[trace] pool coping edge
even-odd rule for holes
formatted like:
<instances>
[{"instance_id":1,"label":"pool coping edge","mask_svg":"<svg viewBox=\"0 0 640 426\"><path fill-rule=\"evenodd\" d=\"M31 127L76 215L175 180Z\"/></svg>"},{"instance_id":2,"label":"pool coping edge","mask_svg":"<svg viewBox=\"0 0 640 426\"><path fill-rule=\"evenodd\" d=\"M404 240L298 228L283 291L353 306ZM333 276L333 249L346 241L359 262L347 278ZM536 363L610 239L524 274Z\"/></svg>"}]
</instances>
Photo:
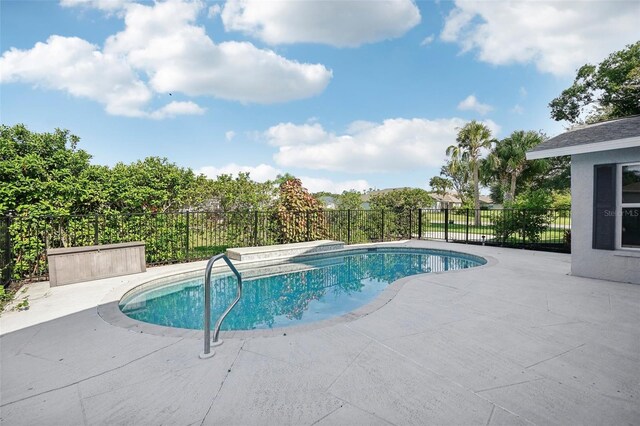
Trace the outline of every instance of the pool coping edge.
<instances>
[{"instance_id":1,"label":"pool coping edge","mask_svg":"<svg viewBox=\"0 0 640 426\"><path fill-rule=\"evenodd\" d=\"M440 249L414 245L412 241L389 243L378 243L346 246L342 249L322 254L342 254L346 252L355 252L369 248L411 248L469 255L485 259L486 263L472 268L457 270L417 274L403 277L391 283L373 300L348 313L331 318L310 323L269 329L220 331L220 337L224 339L237 338L241 339L261 337L271 337L311 331L354 321L367 316L377 311L393 300L405 284L413 279L431 275L469 273L474 270L495 266L499 261L491 256L453 250ZM139 321L129 317L120 310L119 303L125 295L141 287L148 287L157 286L159 282L170 280L180 277L188 277L204 270L200 264L194 268L176 273L168 273L140 282L128 282L112 290L107 294L96 308L99 316L110 325L126 329L132 332L148 334L164 337L202 339L204 330L196 330L165 326ZM280 258L272 262L260 262L271 264L281 263L291 259ZM261 266L247 263L248 268ZM225 268L221 265L216 271L221 271ZM311 254L307 257L319 256L317 254Z\"/></svg>"}]
</instances>

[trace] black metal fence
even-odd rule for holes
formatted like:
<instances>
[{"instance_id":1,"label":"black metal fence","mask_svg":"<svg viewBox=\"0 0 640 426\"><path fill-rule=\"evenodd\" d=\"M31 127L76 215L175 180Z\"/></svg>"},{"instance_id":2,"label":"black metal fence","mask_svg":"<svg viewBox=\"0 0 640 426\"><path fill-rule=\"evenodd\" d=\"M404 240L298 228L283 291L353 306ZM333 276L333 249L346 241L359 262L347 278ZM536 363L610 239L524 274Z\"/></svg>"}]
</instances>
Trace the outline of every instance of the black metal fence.
<instances>
[{"instance_id":1,"label":"black metal fence","mask_svg":"<svg viewBox=\"0 0 640 426\"><path fill-rule=\"evenodd\" d=\"M570 248L570 210L481 210L478 215L472 209L424 209L398 212L374 210L327 210L308 212L249 211L235 212L197 212L129 214L118 213L56 217L0 217L0 264L3 286L9 280L25 280L46 279L48 275L46 253L47 248L72 247L138 241L145 241L147 261L149 265L206 259L231 247L259 246L324 239L340 240L350 244L415 238L568 252Z\"/></svg>"},{"instance_id":2,"label":"black metal fence","mask_svg":"<svg viewBox=\"0 0 640 426\"><path fill-rule=\"evenodd\" d=\"M529 209L525 210L511 209L479 210L477 215L474 209L451 209L449 210L423 210L419 212L421 216L418 221L418 228L417 235L424 239L437 239L452 242L479 244L561 252L570 253L571 227L570 209Z\"/></svg>"},{"instance_id":3,"label":"black metal fence","mask_svg":"<svg viewBox=\"0 0 640 426\"><path fill-rule=\"evenodd\" d=\"M8 217L0 217L0 285L5 286L11 281L11 275L12 271L11 267L12 263L12 255L10 231L9 232L10 218Z\"/></svg>"}]
</instances>

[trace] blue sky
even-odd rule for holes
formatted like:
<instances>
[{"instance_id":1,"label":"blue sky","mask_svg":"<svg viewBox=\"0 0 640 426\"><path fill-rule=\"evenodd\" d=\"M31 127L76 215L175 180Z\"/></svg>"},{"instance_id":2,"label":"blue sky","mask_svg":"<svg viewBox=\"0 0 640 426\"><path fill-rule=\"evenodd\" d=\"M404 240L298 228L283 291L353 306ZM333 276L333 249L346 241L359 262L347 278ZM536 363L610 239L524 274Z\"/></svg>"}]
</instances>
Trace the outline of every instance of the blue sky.
<instances>
[{"instance_id":1,"label":"blue sky","mask_svg":"<svg viewBox=\"0 0 640 426\"><path fill-rule=\"evenodd\" d=\"M253 179L264 180L285 172L296 174L311 191L415 186L424 188L445 160L444 149L455 142L456 129L472 118L486 122L499 139L518 129L544 130L550 137L562 131L564 124L550 120L547 103L572 83L576 68L587 62L597 63L609 54L640 38L640 1L517 1L328 1L229 0L224 2L174 0L136 3L120 0L1 1L0 111L3 124L25 123L33 132L64 128L81 137L81 147L93 155L93 163L111 165L158 155L212 177L222 172L250 171Z\"/></svg>"}]
</instances>

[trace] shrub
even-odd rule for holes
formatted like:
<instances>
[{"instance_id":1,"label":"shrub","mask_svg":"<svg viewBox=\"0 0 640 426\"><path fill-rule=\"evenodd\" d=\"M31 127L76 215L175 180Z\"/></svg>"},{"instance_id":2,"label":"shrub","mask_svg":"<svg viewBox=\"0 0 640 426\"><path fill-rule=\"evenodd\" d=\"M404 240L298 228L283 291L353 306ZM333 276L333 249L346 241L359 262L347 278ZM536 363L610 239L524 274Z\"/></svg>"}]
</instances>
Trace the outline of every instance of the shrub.
<instances>
[{"instance_id":1,"label":"shrub","mask_svg":"<svg viewBox=\"0 0 640 426\"><path fill-rule=\"evenodd\" d=\"M494 231L497 239L504 243L513 236L519 236L520 239L535 243L540 241L542 233L547 230L552 219L549 210L553 198L546 191L538 190L519 195L514 202L506 205L506 209L496 216L493 222Z\"/></svg>"},{"instance_id":2,"label":"shrub","mask_svg":"<svg viewBox=\"0 0 640 426\"><path fill-rule=\"evenodd\" d=\"M555 190L552 194L552 199L551 208L558 210L558 214L562 217L568 217L570 213L571 205L571 196L570 192L555 192Z\"/></svg>"},{"instance_id":3,"label":"shrub","mask_svg":"<svg viewBox=\"0 0 640 426\"><path fill-rule=\"evenodd\" d=\"M280 195L277 208L277 221L279 226L280 242L285 243L299 242L309 240L325 239L328 234L327 223L325 215L321 211L321 206L318 200L313 197L302 185L301 181L295 177L284 182L280 186Z\"/></svg>"},{"instance_id":4,"label":"shrub","mask_svg":"<svg viewBox=\"0 0 640 426\"><path fill-rule=\"evenodd\" d=\"M12 300L14 296L14 292L13 291L9 291L4 288L4 286L0 285L0 314L2 313L6 305Z\"/></svg>"}]
</instances>

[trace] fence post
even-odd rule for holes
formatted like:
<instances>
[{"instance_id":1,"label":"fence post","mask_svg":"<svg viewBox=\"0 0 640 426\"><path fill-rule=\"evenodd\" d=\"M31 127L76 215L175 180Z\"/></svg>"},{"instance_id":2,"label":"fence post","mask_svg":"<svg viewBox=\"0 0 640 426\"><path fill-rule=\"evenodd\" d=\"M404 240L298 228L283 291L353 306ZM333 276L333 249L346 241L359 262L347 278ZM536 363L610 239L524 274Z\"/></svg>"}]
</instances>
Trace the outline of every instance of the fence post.
<instances>
[{"instance_id":1,"label":"fence post","mask_svg":"<svg viewBox=\"0 0 640 426\"><path fill-rule=\"evenodd\" d=\"M49 247L49 240L48 238L49 236L47 228L46 222L45 223L43 232L44 234L44 238L45 246L44 244L45 253L46 255L46 249L50 248ZM39 233L39 228L37 223L36 225L36 235L40 234ZM44 220L46 221L47 217L45 215ZM74 245L72 244L70 244L70 247Z\"/></svg>"},{"instance_id":2,"label":"fence post","mask_svg":"<svg viewBox=\"0 0 640 426\"><path fill-rule=\"evenodd\" d=\"M422 209L418 209L418 239L421 239L422 237Z\"/></svg>"},{"instance_id":3,"label":"fence post","mask_svg":"<svg viewBox=\"0 0 640 426\"><path fill-rule=\"evenodd\" d=\"M348 209L347 212L347 244L350 245L351 243L351 209Z\"/></svg>"},{"instance_id":4,"label":"fence post","mask_svg":"<svg viewBox=\"0 0 640 426\"><path fill-rule=\"evenodd\" d=\"M447 208L445 210L445 241L448 242L448 234L449 216L449 210L448 205Z\"/></svg>"},{"instance_id":5,"label":"fence post","mask_svg":"<svg viewBox=\"0 0 640 426\"><path fill-rule=\"evenodd\" d=\"M467 208L466 211L466 226L465 239L465 243L468 243L469 241L469 208Z\"/></svg>"},{"instance_id":6,"label":"fence post","mask_svg":"<svg viewBox=\"0 0 640 426\"><path fill-rule=\"evenodd\" d=\"M522 243L523 247L521 248L524 248L526 244L526 210L520 210L522 221L522 230L521 228L522 236Z\"/></svg>"},{"instance_id":7,"label":"fence post","mask_svg":"<svg viewBox=\"0 0 640 426\"><path fill-rule=\"evenodd\" d=\"M189 242L190 226L190 213L188 210L186 213L186 244L185 257L187 262L190 258L189 253L189 246L190 240Z\"/></svg>"},{"instance_id":8,"label":"fence post","mask_svg":"<svg viewBox=\"0 0 640 426\"><path fill-rule=\"evenodd\" d=\"M94 245L98 245L99 244L98 223L99 217L97 213L94 216Z\"/></svg>"},{"instance_id":9,"label":"fence post","mask_svg":"<svg viewBox=\"0 0 640 426\"><path fill-rule=\"evenodd\" d=\"M384 224L385 220L384 216L384 210L382 210L381 217L381 241L384 242Z\"/></svg>"},{"instance_id":10,"label":"fence post","mask_svg":"<svg viewBox=\"0 0 640 426\"><path fill-rule=\"evenodd\" d=\"M310 227L310 213L308 210L306 213L306 241L310 241L311 239L310 234L311 236Z\"/></svg>"},{"instance_id":11,"label":"fence post","mask_svg":"<svg viewBox=\"0 0 640 426\"><path fill-rule=\"evenodd\" d=\"M409 213L409 239L413 238L412 237L412 211L410 208Z\"/></svg>"},{"instance_id":12,"label":"fence post","mask_svg":"<svg viewBox=\"0 0 640 426\"><path fill-rule=\"evenodd\" d=\"M504 228L504 224L506 220L508 220L512 219L512 209L505 210L503 209L502 213L502 217L503 223L501 235L501 247L505 246L506 240L506 233ZM495 219L494 217L494 221L495 223ZM508 213L509 215L506 214Z\"/></svg>"},{"instance_id":13,"label":"fence post","mask_svg":"<svg viewBox=\"0 0 640 426\"><path fill-rule=\"evenodd\" d=\"M257 246L258 244L258 218L259 214L257 210L255 210L254 213L254 229L253 236L254 246Z\"/></svg>"}]
</instances>

